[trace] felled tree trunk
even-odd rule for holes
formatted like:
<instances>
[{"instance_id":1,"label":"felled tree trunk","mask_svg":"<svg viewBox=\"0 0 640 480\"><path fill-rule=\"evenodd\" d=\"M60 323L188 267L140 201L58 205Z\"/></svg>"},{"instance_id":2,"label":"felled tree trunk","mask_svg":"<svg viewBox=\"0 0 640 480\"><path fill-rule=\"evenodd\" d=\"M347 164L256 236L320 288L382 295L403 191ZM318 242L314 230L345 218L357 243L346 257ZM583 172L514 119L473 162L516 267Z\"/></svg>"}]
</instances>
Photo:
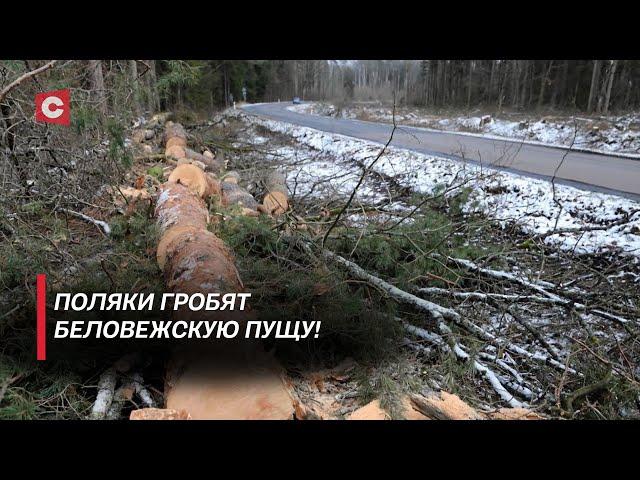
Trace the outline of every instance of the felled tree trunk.
<instances>
[{"instance_id":1,"label":"felled tree trunk","mask_svg":"<svg viewBox=\"0 0 640 480\"><path fill-rule=\"evenodd\" d=\"M200 162L206 167L203 169L218 175L224 167L223 161L214 157L209 151L209 155L201 154L187 147L187 143L188 139L186 131L181 124L169 121L165 125L164 139L165 141L165 155L176 160L186 159L195 162Z\"/></svg>"},{"instance_id":2,"label":"felled tree trunk","mask_svg":"<svg viewBox=\"0 0 640 480\"><path fill-rule=\"evenodd\" d=\"M163 270L167 287L171 292L188 294L199 293L235 293L243 291L243 286L234 263L234 255L214 233L207 231L208 212L200 194L187 186L169 181L163 188L157 202L156 214L161 235L157 251L158 264ZM226 312L209 312L203 311L193 312L188 309L178 311L180 318L186 320L202 319L213 320L243 320L244 312L233 312L232 317ZM225 318L213 318L217 315Z\"/></svg>"},{"instance_id":3,"label":"felled tree trunk","mask_svg":"<svg viewBox=\"0 0 640 480\"><path fill-rule=\"evenodd\" d=\"M211 419L287 419L292 417L293 406L276 363L264 352L259 344L241 338L237 341L211 338L196 346L187 345L174 352L167 374L165 389L166 408L182 411L192 418ZM242 292L244 288L236 267L233 253L216 235L206 229L210 217L204 200L211 196L221 196L229 201L231 191L236 192L233 198L244 206L249 205L255 210L257 203L253 197L237 185L229 182L220 183L211 173L206 173L195 163L177 166L171 173L166 184L162 186L156 207L157 222L161 236L157 250L157 261L164 274L167 290L175 293L200 294L217 293L221 294ZM184 321L237 321L243 323L247 320L248 311L193 311L183 309L174 312L174 317ZM188 153L186 132L179 123L167 122L165 136L167 157ZM215 160L211 155L196 155L210 161ZM214 171L220 173L221 167Z\"/></svg>"},{"instance_id":4,"label":"felled tree trunk","mask_svg":"<svg viewBox=\"0 0 640 480\"><path fill-rule=\"evenodd\" d=\"M224 167L224 163L219 159L211 155L212 156L201 154L186 147L185 152L185 157L190 160L200 162L205 165L207 171L216 174L220 174Z\"/></svg>"},{"instance_id":5,"label":"felled tree trunk","mask_svg":"<svg viewBox=\"0 0 640 480\"><path fill-rule=\"evenodd\" d=\"M250 210L257 215L258 203L250 193L233 181L224 180L221 182L222 200L222 205L227 206L238 205L244 209Z\"/></svg>"},{"instance_id":6,"label":"felled tree trunk","mask_svg":"<svg viewBox=\"0 0 640 480\"><path fill-rule=\"evenodd\" d=\"M260 206L259 210L264 213L275 216L280 215L287 211L289 207L288 200L288 193L285 178L282 174L275 172L270 172L265 179L265 184L267 192L263 200L263 204Z\"/></svg>"}]
</instances>

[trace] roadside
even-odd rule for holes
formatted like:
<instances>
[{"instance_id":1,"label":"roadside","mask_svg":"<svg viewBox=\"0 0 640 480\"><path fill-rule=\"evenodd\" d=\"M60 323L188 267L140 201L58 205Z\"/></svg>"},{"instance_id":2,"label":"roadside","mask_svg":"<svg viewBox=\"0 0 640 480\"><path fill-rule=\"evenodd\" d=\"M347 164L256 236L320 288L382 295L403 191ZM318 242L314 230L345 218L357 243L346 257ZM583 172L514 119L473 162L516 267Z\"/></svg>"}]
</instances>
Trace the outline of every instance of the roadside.
<instances>
[{"instance_id":1,"label":"roadside","mask_svg":"<svg viewBox=\"0 0 640 480\"><path fill-rule=\"evenodd\" d=\"M553 188L550 182L507 172L394 147L390 147L384 157L376 164L375 169L379 174L394 177L398 183L423 194L445 189L458 182L468 188L468 196L462 207L465 213L480 212L493 218L505 228L513 226L545 243L570 252L595 254L611 251L630 256L637 262L640 255L640 203L629 199L558 184ZM251 121L268 129L291 136L309 147L340 157L346 156L363 163L381 149L379 144L268 119L251 115ZM314 166L315 171L340 168L333 163ZM352 178L352 183L343 187L348 190L358 175L354 172L344 178ZM239 110L231 114L245 116Z\"/></svg>"},{"instance_id":2,"label":"roadside","mask_svg":"<svg viewBox=\"0 0 640 480\"><path fill-rule=\"evenodd\" d=\"M609 153L630 158L640 158L640 114L631 114L605 117L601 116L539 115L509 112L497 114L476 109L467 115L462 115L458 112L448 112L436 113L432 111L415 107L396 107L395 120L397 124L501 140L509 139L534 145L541 145L571 148L572 150L605 154ZM394 115L392 108L369 103L339 106L329 103L314 102L288 107L290 111L301 113L376 122L393 123Z\"/></svg>"}]
</instances>

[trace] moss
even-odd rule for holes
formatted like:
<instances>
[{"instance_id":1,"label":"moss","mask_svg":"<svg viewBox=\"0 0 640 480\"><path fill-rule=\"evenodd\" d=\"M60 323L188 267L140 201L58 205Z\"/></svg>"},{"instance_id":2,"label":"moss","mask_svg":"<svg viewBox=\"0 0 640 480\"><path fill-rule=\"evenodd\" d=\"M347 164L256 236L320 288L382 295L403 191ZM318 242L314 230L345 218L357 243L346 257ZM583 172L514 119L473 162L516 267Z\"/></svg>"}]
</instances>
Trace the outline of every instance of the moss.
<instances>
[{"instance_id":1,"label":"moss","mask_svg":"<svg viewBox=\"0 0 640 480\"><path fill-rule=\"evenodd\" d=\"M164 172L161 166L153 166L147 170L147 174L153 177L160 182L164 182L164 176L163 174Z\"/></svg>"}]
</instances>

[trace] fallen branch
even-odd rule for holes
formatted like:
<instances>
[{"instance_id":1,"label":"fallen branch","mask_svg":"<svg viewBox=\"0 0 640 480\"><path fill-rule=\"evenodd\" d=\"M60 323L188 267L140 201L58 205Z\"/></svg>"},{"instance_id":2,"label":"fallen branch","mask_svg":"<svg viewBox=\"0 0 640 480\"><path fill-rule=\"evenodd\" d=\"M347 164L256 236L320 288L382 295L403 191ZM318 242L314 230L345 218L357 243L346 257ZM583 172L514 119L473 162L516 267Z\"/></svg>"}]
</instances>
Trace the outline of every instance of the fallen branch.
<instances>
[{"instance_id":1,"label":"fallen branch","mask_svg":"<svg viewBox=\"0 0 640 480\"><path fill-rule=\"evenodd\" d=\"M110 408L113 401L116 382L116 371L114 367L109 367L101 376L98 383L98 393L90 415L90 419L104 419L106 416Z\"/></svg>"},{"instance_id":2,"label":"fallen branch","mask_svg":"<svg viewBox=\"0 0 640 480\"><path fill-rule=\"evenodd\" d=\"M525 406L506 390L501 381L495 373L485 365L477 360L470 357L457 341L453 340L451 345L447 344L443 338L439 335L419 327L416 327L405 322L402 322L404 328L407 331L434 344L446 353L453 352L457 358L466 362L471 362L474 370L483 375L500 397L511 407L521 407ZM523 388L513 382L508 382L515 386L513 391L525 392L525 397L531 398L531 391ZM439 328L453 339L453 333L443 322L439 322Z\"/></svg>"},{"instance_id":3,"label":"fallen branch","mask_svg":"<svg viewBox=\"0 0 640 480\"><path fill-rule=\"evenodd\" d=\"M563 304L571 303L570 301L562 298L555 294L548 291L538 283L531 282L515 275L507 272L485 268L480 266L469 260L460 258L446 257L447 261L454 263L472 272L477 273L492 279L500 280L504 280L521 285L522 286L535 291L551 299ZM547 286L552 284L545 283Z\"/></svg>"},{"instance_id":4,"label":"fallen branch","mask_svg":"<svg viewBox=\"0 0 640 480\"><path fill-rule=\"evenodd\" d=\"M484 268L467 259L447 257L447 260L470 271L477 273L492 279L509 281L540 293L544 297L474 292L457 292L433 287L417 289L420 293L431 294L441 294L468 300L485 301L489 299L516 300L526 299L537 303L558 305L568 307L578 311L589 312L601 317L624 325L630 322L627 319L598 309L590 309L584 304L560 296L547 290L548 288L557 289L558 287L548 282L531 282L508 272ZM628 330L632 334L636 335L634 331Z\"/></svg>"},{"instance_id":5,"label":"fallen branch","mask_svg":"<svg viewBox=\"0 0 640 480\"><path fill-rule=\"evenodd\" d=\"M144 385L144 381L142 375L137 372L132 375L133 385L136 393L144 405L145 407L152 408L156 407L156 404L151 394L148 390Z\"/></svg>"},{"instance_id":6,"label":"fallen branch","mask_svg":"<svg viewBox=\"0 0 640 480\"><path fill-rule=\"evenodd\" d=\"M635 209L630 212L624 214L623 217L615 221L605 225L588 226L576 228L564 228L552 230L538 234L533 238L544 239L550 236L561 234L569 234L584 233L594 231L608 230L617 226L628 224L637 213L640 212L640 209Z\"/></svg>"},{"instance_id":7,"label":"fallen branch","mask_svg":"<svg viewBox=\"0 0 640 480\"><path fill-rule=\"evenodd\" d=\"M353 262L325 249L322 253L325 258L332 260L346 268L352 275L368 282L388 294L397 301L407 304L430 315L433 319L438 320L446 319L452 321L462 328L476 335L483 340L535 361L548 364L561 371L566 371L576 374L575 370L568 368L563 364L550 356L537 352L533 353L513 343L500 341L497 337L459 315L456 311L425 300L398 288L379 278L369 273Z\"/></svg>"},{"instance_id":8,"label":"fallen branch","mask_svg":"<svg viewBox=\"0 0 640 480\"><path fill-rule=\"evenodd\" d=\"M108 237L111 233L111 229L108 223L91 217L81 213L66 209L62 208L58 208L57 210L70 214L95 225Z\"/></svg>"}]
</instances>

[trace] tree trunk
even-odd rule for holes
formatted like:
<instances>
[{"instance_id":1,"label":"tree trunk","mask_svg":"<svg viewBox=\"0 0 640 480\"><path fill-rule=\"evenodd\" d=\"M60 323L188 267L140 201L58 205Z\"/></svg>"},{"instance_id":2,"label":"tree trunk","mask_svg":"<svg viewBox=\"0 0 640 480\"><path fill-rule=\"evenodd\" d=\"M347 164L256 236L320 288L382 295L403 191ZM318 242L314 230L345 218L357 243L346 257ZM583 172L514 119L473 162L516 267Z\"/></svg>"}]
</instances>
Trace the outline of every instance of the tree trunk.
<instances>
[{"instance_id":1,"label":"tree trunk","mask_svg":"<svg viewBox=\"0 0 640 480\"><path fill-rule=\"evenodd\" d=\"M541 109L542 105L543 105L546 85L549 79L550 74L553 64L553 60L552 60L550 61L549 62L548 67L542 79L540 89L538 100L538 109Z\"/></svg>"},{"instance_id":2,"label":"tree trunk","mask_svg":"<svg viewBox=\"0 0 640 480\"><path fill-rule=\"evenodd\" d=\"M467 85L467 111L469 111L471 102L472 86L473 64L472 60L471 62L470 60L468 67L469 69Z\"/></svg>"},{"instance_id":3,"label":"tree trunk","mask_svg":"<svg viewBox=\"0 0 640 480\"><path fill-rule=\"evenodd\" d=\"M106 96L102 66L102 62L99 60L88 60L88 67L90 75L90 85L91 95L96 103L96 107L102 114L106 116L108 111L107 107Z\"/></svg>"},{"instance_id":4,"label":"tree trunk","mask_svg":"<svg viewBox=\"0 0 640 480\"><path fill-rule=\"evenodd\" d=\"M140 96L140 92L138 79L138 75L137 64L136 60L129 60L129 70L130 80L132 92L132 109L137 118L141 113Z\"/></svg>"},{"instance_id":5,"label":"tree trunk","mask_svg":"<svg viewBox=\"0 0 640 480\"><path fill-rule=\"evenodd\" d=\"M591 80L590 90L588 100L587 108L587 112L590 113L593 111L595 97L597 89L597 84L599 80L600 70L600 60L593 60L593 68Z\"/></svg>"},{"instance_id":6,"label":"tree trunk","mask_svg":"<svg viewBox=\"0 0 640 480\"><path fill-rule=\"evenodd\" d=\"M607 86L605 96L603 112L605 115L608 114L610 103L612 87L614 82L615 74L617 68L618 60L611 60L607 81Z\"/></svg>"},{"instance_id":7,"label":"tree trunk","mask_svg":"<svg viewBox=\"0 0 640 480\"><path fill-rule=\"evenodd\" d=\"M149 66L149 71L145 75L147 84L148 92L147 107L150 112L154 112L160 110L159 95L157 89L157 85L156 64L155 60L148 60L146 61Z\"/></svg>"}]
</instances>

